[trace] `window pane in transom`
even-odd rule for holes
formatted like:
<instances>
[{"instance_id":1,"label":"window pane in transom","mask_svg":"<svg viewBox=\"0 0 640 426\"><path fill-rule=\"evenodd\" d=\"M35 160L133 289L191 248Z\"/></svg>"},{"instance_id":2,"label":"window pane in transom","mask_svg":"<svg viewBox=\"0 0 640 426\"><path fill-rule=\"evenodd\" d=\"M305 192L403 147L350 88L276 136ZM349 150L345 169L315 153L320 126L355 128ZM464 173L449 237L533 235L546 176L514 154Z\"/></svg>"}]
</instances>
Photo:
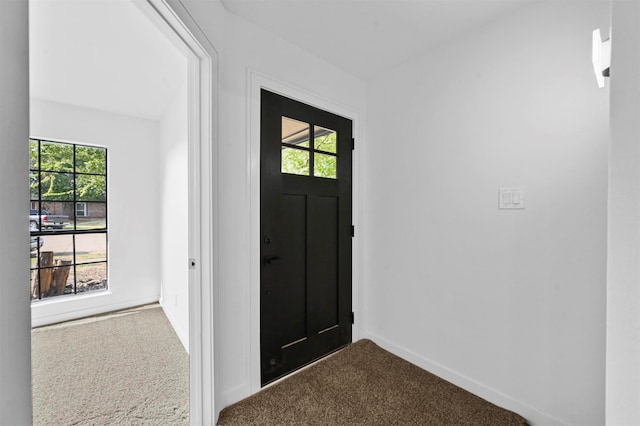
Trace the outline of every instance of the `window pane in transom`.
<instances>
[{"instance_id":1,"label":"window pane in transom","mask_svg":"<svg viewBox=\"0 0 640 426\"><path fill-rule=\"evenodd\" d=\"M310 124L286 117L282 117L282 125L281 140L282 144L281 169L282 173L294 174L308 176L310 175L310 154L308 150L310 147Z\"/></svg>"},{"instance_id":2,"label":"window pane in transom","mask_svg":"<svg viewBox=\"0 0 640 426\"><path fill-rule=\"evenodd\" d=\"M337 179L337 157L333 155L325 154L316 152L314 155L314 176L318 177Z\"/></svg>"},{"instance_id":3,"label":"window pane in transom","mask_svg":"<svg viewBox=\"0 0 640 426\"><path fill-rule=\"evenodd\" d=\"M282 143L286 144L309 147L309 123L303 122L286 117L282 117Z\"/></svg>"},{"instance_id":4,"label":"window pane in transom","mask_svg":"<svg viewBox=\"0 0 640 426\"><path fill-rule=\"evenodd\" d=\"M282 151L282 173L302 175L309 176L310 167L309 162L310 157L309 152L310 151L283 146Z\"/></svg>"},{"instance_id":5,"label":"window pane in transom","mask_svg":"<svg viewBox=\"0 0 640 426\"><path fill-rule=\"evenodd\" d=\"M314 126L314 149L326 152L337 153L337 135L336 131L326 128L319 126Z\"/></svg>"}]
</instances>

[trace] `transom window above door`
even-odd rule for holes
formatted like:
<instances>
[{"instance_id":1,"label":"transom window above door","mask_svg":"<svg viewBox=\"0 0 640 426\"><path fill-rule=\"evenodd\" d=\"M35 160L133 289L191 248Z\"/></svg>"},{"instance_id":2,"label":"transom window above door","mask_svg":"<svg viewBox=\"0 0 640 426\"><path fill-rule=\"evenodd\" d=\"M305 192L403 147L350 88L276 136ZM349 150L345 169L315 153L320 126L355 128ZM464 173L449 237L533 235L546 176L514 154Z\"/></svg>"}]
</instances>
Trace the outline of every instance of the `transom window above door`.
<instances>
[{"instance_id":1,"label":"transom window above door","mask_svg":"<svg viewBox=\"0 0 640 426\"><path fill-rule=\"evenodd\" d=\"M282 173L333 179L337 179L337 132L332 129L282 116L282 164L281 169Z\"/></svg>"}]
</instances>

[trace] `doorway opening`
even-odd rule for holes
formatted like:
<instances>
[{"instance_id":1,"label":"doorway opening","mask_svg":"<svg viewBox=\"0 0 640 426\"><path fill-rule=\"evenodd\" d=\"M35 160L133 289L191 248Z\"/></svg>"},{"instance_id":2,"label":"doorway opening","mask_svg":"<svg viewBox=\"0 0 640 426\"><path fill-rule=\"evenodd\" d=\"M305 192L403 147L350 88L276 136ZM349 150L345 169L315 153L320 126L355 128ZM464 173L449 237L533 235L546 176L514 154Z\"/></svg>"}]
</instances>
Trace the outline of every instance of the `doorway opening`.
<instances>
[{"instance_id":1,"label":"doorway opening","mask_svg":"<svg viewBox=\"0 0 640 426\"><path fill-rule=\"evenodd\" d=\"M122 53L130 52L127 47L135 42L120 30L126 25L152 27L147 33L138 31L142 43L149 43L153 30L163 39L164 47L140 48L111 67L112 55L79 32L68 33L58 45L88 62L97 64L96 70L77 74L74 83L86 83L90 93L105 92L107 101L101 105L83 104L83 89L59 90L60 97L42 95L52 84L31 84L31 136L67 142L93 143L85 137L80 138L72 132L94 133L96 144L109 147L110 157L109 185L112 192L118 187L132 190L127 198L110 198L110 229L120 225L120 238L115 231L110 233L108 251L110 260L109 291L73 300L62 297L54 302L41 302L32 312L34 326L43 325L159 301L190 357L189 369L190 417L194 424L206 424L214 420L213 363L213 267L216 257L212 242L215 230L212 205L215 198L215 118L217 53L181 4L169 6L164 1L148 0L143 2L63 2L69 7L131 7L136 13L126 14L101 10L98 21L116 29L117 34L106 30L96 36ZM116 79L136 73L131 64L141 61L149 64L144 71L145 79L155 81L160 89L147 92L148 96L129 98ZM63 13L56 2L30 1L30 21L34 22L38 3L52 5L69 23L68 27L85 28L92 25L73 12ZM154 63L150 56L173 50L184 59L180 65L181 85L163 71L173 66L162 59ZM87 65L81 62L76 68L68 63L55 67L42 67L32 60L38 70L57 80ZM162 105L158 93L166 95L167 108L137 117L136 112L144 111L143 100L149 104ZM31 58L52 59L53 51L38 52L31 37ZM139 143L154 132L156 145ZM62 27L62 19L49 19L51 26ZM109 101L119 102L125 109L109 108ZM100 113L110 117L110 122L100 122L96 117ZM102 77L100 68L109 69L108 77ZM43 26L31 25L41 31ZM51 31L42 31L48 37Z\"/></svg>"}]
</instances>

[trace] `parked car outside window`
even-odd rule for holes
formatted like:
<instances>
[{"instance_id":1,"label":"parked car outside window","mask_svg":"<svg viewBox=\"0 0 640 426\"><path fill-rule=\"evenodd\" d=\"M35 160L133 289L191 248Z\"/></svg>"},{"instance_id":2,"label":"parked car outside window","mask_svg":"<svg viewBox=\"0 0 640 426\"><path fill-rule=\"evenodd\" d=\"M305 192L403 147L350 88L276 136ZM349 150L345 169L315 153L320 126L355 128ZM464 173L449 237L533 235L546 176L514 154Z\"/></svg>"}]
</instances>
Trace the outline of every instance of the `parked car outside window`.
<instances>
[{"instance_id":1,"label":"parked car outside window","mask_svg":"<svg viewBox=\"0 0 640 426\"><path fill-rule=\"evenodd\" d=\"M38 248L42 247L44 243L44 237L40 236L41 237L35 236L30 236L30 247L31 257L36 257ZM31 232L38 231L37 227L31 224L30 229Z\"/></svg>"}]
</instances>

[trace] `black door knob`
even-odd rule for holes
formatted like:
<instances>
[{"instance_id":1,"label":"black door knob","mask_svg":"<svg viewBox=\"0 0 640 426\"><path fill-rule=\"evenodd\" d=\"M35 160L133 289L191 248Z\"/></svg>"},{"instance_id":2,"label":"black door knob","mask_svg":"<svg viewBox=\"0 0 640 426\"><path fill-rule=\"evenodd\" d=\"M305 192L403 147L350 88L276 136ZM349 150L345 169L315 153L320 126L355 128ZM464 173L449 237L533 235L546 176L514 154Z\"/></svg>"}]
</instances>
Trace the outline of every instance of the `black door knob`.
<instances>
[{"instance_id":1,"label":"black door knob","mask_svg":"<svg viewBox=\"0 0 640 426\"><path fill-rule=\"evenodd\" d=\"M263 264L265 265L269 265L276 261L280 259L280 256L274 255L265 255L263 258Z\"/></svg>"}]
</instances>

